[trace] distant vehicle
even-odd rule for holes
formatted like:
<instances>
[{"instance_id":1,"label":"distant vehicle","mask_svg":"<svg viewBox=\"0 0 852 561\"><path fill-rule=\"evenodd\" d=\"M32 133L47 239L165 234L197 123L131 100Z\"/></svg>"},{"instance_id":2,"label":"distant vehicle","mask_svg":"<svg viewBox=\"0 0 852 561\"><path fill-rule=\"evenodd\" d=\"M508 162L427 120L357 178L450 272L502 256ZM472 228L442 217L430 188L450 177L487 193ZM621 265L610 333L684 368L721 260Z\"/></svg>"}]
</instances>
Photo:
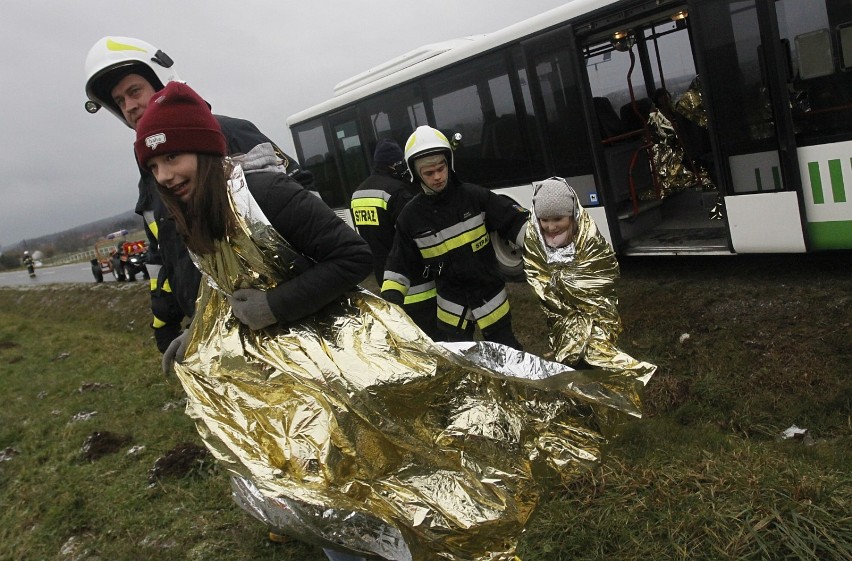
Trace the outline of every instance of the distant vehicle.
<instances>
[{"instance_id":1,"label":"distant vehicle","mask_svg":"<svg viewBox=\"0 0 852 561\"><path fill-rule=\"evenodd\" d=\"M127 235L127 231L123 230L111 234L95 243L95 257L91 261L92 273L96 283L103 282L105 275L112 275L117 282L130 281L135 281L138 274L142 274L144 279L150 279L145 264L147 253L147 246L145 240L133 241L123 241L119 239Z\"/></svg>"},{"instance_id":2,"label":"distant vehicle","mask_svg":"<svg viewBox=\"0 0 852 561\"><path fill-rule=\"evenodd\" d=\"M94 247L96 257L91 260L91 267L95 282L99 283L104 281L104 276L112 274L116 281L120 281L124 280L123 272L119 271L115 264L113 256L116 250L114 246L114 241L110 239L97 240ZM107 247L111 247L111 251L107 254L103 254L103 250Z\"/></svg>"},{"instance_id":3,"label":"distant vehicle","mask_svg":"<svg viewBox=\"0 0 852 561\"><path fill-rule=\"evenodd\" d=\"M145 263L147 256L147 247L145 241L140 240L132 242L124 242L119 253L123 273L127 281L135 281L138 274L141 274L146 281L150 278L146 268Z\"/></svg>"}]
</instances>

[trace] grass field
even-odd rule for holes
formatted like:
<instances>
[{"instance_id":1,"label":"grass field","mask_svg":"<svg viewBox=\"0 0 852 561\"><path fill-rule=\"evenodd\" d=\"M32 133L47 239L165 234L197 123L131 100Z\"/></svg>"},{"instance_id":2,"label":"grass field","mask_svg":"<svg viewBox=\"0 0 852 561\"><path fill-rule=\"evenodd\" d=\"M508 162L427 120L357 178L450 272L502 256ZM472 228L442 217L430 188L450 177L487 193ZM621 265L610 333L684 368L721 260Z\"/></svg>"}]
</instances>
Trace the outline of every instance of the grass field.
<instances>
[{"instance_id":1,"label":"grass field","mask_svg":"<svg viewBox=\"0 0 852 561\"><path fill-rule=\"evenodd\" d=\"M552 497L530 523L519 552L522 560L775 559L849 560L852 556L852 375L852 254L623 259L619 306L625 326L620 345L635 357L660 365L647 390L644 417L611 443L601 469ZM109 283L0 289L0 378L4 395L0 431L0 559L78 561L160 559L191 560L321 560L321 550L296 542L277 544L268 541L266 529L230 501L227 475L207 456L185 453L198 450L200 440L184 412L180 384L162 376L148 323L146 285ZM547 350L546 330L534 299L524 284L510 285L515 331L528 350L541 354ZM805 438L780 439L781 432L793 425L808 430Z\"/></svg>"}]
</instances>

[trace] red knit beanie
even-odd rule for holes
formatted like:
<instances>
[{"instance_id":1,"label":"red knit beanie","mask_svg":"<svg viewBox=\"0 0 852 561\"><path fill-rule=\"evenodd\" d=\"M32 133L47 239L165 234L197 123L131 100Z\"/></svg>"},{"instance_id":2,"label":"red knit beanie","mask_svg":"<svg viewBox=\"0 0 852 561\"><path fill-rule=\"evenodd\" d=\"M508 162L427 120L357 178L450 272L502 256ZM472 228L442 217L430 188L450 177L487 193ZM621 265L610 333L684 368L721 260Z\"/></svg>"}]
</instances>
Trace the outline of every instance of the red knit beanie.
<instances>
[{"instance_id":1,"label":"red knit beanie","mask_svg":"<svg viewBox=\"0 0 852 561\"><path fill-rule=\"evenodd\" d=\"M154 94L136 128L135 152L140 166L146 167L148 160L157 155L187 152L192 153L204 153L222 156L226 156L226 142L219 125L206 103L197 93L184 83L170 81L163 89Z\"/></svg>"}]
</instances>

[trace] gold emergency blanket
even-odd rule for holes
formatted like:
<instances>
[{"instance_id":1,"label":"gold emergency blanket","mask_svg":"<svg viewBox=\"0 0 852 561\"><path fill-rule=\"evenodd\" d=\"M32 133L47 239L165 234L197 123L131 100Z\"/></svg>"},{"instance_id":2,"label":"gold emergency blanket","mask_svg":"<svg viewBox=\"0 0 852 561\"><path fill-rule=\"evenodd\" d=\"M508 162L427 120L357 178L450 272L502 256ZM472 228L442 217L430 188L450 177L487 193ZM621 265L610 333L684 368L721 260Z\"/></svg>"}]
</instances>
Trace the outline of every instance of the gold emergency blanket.
<instances>
[{"instance_id":1,"label":"gold emergency blanket","mask_svg":"<svg viewBox=\"0 0 852 561\"><path fill-rule=\"evenodd\" d=\"M550 344L556 361L575 366L581 359L591 366L611 371L634 375L646 383L657 369L655 365L637 360L618 348L617 341L622 329L614 283L619 275L619 266L613 251L598 229L594 221L574 194L577 231L574 243L562 248L552 249L546 247L535 213L531 214L525 238L524 265L527 281L538 296L550 329Z\"/></svg>"},{"instance_id":2,"label":"gold emergency blanket","mask_svg":"<svg viewBox=\"0 0 852 561\"><path fill-rule=\"evenodd\" d=\"M704 107L702 98L700 76L695 76L687 90L675 101L674 107L677 111L701 127L706 129L708 126L708 120L706 111Z\"/></svg>"},{"instance_id":3,"label":"gold emergency blanket","mask_svg":"<svg viewBox=\"0 0 852 561\"><path fill-rule=\"evenodd\" d=\"M649 115L649 125L652 143L650 149L654 170L657 176L657 183L659 192L643 198L665 198L684 189L699 187L703 190L716 190L707 171L697 164L690 160L672 124L662 111L652 111Z\"/></svg>"},{"instance_id":4,"label":"gold emergency blanket","mask_svg":"<svg viewBox=\"0 0 852 561\"><path fill-rule=\"evenodd\" d=\"M236 501L259 519L305 541L394 560L511 560L525 524L546 492L573 479L598 463L602 446L623 421L639 417L641 380L599 371L576 372L559 364L500 346L484 351L476 344L452 351L429 340L400 309L365 291L353 290L306 321L251 332L233 316L226 295L239 287L270 288L293 275L293 250L269 225L250 196L238 167L231 180L231 194L242 230L220 246L216 254L195 258L204 275L185 360L175 368L188 397L187 408L207 446L231 473ZM493 359L519 364L517 371L492 369L483 363Z\"/></svg>"}]
</instances>

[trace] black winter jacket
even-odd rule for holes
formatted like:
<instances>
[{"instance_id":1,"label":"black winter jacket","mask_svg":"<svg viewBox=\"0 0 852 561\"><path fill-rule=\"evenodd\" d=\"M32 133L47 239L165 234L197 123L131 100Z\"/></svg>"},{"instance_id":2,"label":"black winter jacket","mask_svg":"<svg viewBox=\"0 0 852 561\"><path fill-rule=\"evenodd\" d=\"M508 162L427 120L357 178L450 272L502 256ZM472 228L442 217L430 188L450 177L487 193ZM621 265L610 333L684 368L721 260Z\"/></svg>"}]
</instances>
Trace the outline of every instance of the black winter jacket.
<instances>
[{"instance_id":1,"label":"black winter jacket","mask_svg":"<svg viewBox=\"0 0 852 561\"><path fill-rule=\"evenodd\" d=\"M400 304L409 287L423 282L424 278L434 278L439 302L446 301L465 309L475 308L492 299L504 289L505 283L500 273L489 232L496 231L507 240L515 240L527 221L529 213L508 198L500 196L478 185L460 182L453 175L442 193L434 195L418 194L403 210L396 223L397 232L395 242L387 263L382 295L391 302Z\"/></svg>"},{"instance_id":2,"label":"black winter jacket","mask_svg":"<svg viewBox=\"0 0 852 561\"><path fill-rule=\"evenodd\" d=\"M313 314L348 290L352 289L369 275L372 267L372 255L366 242L317 196L283 174L272 172L258 172L245 175L248 188L260 208L273 226L292 247L306 258L296 263L297 276L269 291L267 298L276 319L283 324L291 323Z\"/></svg>"}]
</instances>

